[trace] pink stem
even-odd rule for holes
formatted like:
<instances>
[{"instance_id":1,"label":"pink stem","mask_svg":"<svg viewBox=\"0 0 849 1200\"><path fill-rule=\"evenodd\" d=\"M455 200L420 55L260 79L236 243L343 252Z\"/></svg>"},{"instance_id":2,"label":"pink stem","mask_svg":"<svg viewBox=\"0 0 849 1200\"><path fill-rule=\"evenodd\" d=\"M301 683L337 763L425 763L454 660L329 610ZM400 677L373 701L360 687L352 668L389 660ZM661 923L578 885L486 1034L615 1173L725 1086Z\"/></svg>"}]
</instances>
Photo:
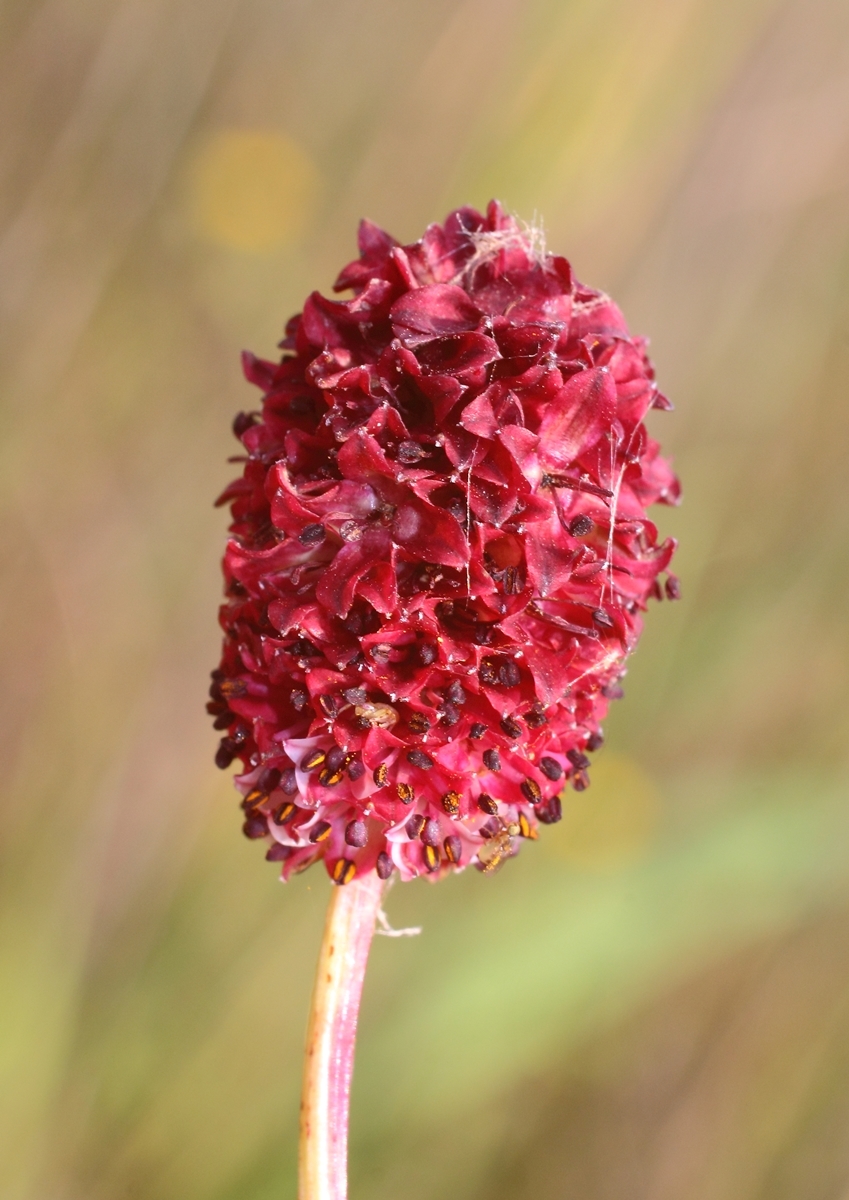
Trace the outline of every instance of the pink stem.
<instances>
[{"instance_id":1,"label":"pink stem","mask_svg":"<svg viewBox=\"0 0 849 1200\"><path fill-rule=\"evenodd\" d=\"M299 1200L346 1200L348 1115L358 1013L367 960L384 885L374 871L335 890L329 906L320 954L308 1026L300 1121Z\"/></svg>"}]
</instances>

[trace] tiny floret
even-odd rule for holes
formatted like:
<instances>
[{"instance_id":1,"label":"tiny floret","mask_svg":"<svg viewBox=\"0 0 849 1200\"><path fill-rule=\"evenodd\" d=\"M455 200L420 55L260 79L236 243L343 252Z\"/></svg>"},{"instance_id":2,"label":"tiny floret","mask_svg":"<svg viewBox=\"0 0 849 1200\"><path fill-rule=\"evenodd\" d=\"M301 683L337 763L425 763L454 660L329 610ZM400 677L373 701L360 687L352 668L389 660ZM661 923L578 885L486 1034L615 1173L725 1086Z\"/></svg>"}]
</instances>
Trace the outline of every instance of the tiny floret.
<instances>
[{"instance_id":1,"label":"tiny floret","mask_svg":"<svg viewBox=\"0 0 849 1200\"><path fill-rule=\"evenodd\" d=\"M660 539L647 507L679 500L678 482L643 423L649 410L672 407L658 390L644 340L630 335L617 306L605 295L577 282L566 259L545 252L538 236L492 202L485 213L459 208L412 245L402 245L367 221L360 224L359 257L342 271L334 288L348 299L313 294L287 326L278 363L244 355L245 374L262 392L261 410L238 416L232 427L244 450L244 470L219 499L231 507L232 523L224 560L223 657L213 674L208 709L222 737L214 759L223 770L238 760L245 835L264 842L285 879L320 859L340 887L364 874L437 877L472 864L491 874L543 825L559 821L570 787L581 791L590 784L590 754L602 744L601 724L638 639L649 599L678 598L679 582L668 570L675 542Z\"/></svg>"}]
</instances>

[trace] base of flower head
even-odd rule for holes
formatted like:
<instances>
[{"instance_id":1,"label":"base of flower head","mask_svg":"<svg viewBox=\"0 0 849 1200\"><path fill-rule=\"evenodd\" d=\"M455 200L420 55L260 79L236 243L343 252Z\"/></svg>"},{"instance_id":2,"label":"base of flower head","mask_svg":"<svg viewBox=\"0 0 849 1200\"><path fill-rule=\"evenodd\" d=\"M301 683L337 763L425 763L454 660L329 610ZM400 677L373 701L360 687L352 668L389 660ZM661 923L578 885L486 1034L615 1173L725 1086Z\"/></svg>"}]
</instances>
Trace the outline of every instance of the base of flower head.
<instances>
[{"instance_id":1,"label":"base of flower head","mask_svg":"<svg viewBox=\"0 0 849 1200\"><path fill-rule=\"evenodd\" d=\"M420 875L432 878L473 864L487 866L491 861L494 840L501 845L499 861L514 854L523 838L535 838L538 824L549 824L561 819L560 793L569 782L580 791L588 784L589 757L568 742L575 740L551 729L560 725L554 707L548 714L538 705L490 728L475 720L455 738L434 746L423 735L404 743L397 731L390 745L385 736L355 738L341 746L331 733L281 739L281 752L235 780L243 798L245 836L271 842L265 857L281 864L284 879L321 859L334 882L343 885L374 869L384 879L397 870L405 881ZM594 750L601 742L600 732L581 739L585 749ZM337 715L339 729L345 712L342 705Z\"/></svg>"}]
</instances>

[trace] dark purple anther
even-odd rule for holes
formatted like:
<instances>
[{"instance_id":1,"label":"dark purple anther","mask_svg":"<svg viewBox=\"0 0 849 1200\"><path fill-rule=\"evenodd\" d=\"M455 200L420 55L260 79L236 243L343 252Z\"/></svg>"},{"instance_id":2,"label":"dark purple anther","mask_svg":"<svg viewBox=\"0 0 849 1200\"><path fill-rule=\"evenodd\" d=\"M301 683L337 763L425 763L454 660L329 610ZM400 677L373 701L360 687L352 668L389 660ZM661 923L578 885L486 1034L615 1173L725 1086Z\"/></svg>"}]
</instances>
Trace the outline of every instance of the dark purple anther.
<instances>
[{"instance_id":1,"label":"dark purple anther","mask_svg":"<svg viewBox=\"0 0 849 1200\"><path fill-rule=\"evenodd\" d=\"M319 523L315 523L306 525L298 536L298 539L304 546L317 545L325 540L326 533L324 526Z\"/></svg>"},{"instance_id":2,"label":"dark purple anther","mask_svg":"<svg viewBox=\"0 0 849 1200\"><path fill-rule=\"evenodd\" d=\"M525 798L532 804L537 804L542 798L542 793L540 788L536 781L528 778L521 782L520 788Z\"/></svg>"},{"instance_id":3,"label":"dark purple anther","mask_svg":"<svg viewBox=\"0 0 849 1200\"><path fill-rule=\"evenodd\" d=\"M261 772L258 778L255 787L267 796L277 788L280 782L281 776L281 771L274 767L268 767Z\"/></svg>"},{"instance_id":4,"label":"dark purple anther","mask_svg":"<svg viewBox=\"0 0 849 1200\"><path fill-rule=\"evenodd\" d=\"M560 764L554 759L548 756L542 756L539 761L539 768L547 778L556 782L563 776L563 770Z\"/></svg>"},{"instance_id":5,"label":"dark purple anther","mask_svg":"<svg viewBox=\"0 0 849 1200\"><path fill-rule=\"evenodd\" d=\"M499 680L497 667L495 662L491 659L485 659L481 664L478 673L480 681L484 686L493 686L497 684Z\"/></svg>"},{"instance_id":6,"label":"dark purple anther","mask_svg":"<svg viewBox=\"0 0 849 1200\"><path fill-rule=\"evenodd\" d=\"M333 773L337 772L344 764L346 756L346 752L336 744L328 750L325 761L325 765L328 770Z\"/></svg>"},{"instance_id":7,"label":"dark purple anther","mask_svg":"<svg viewBox=\"0 0 849 1200\"><path fill-rule=\"evenodd\" d=\"M581 514L572 519L569 525L569 533L575 537L582 537L589 533L593 528L594 522L585 514Z\"/></svg>"},{"instance_id":8,"label":"dark purple anther","mask_svg":"<svg viewBox=\"0 0 849 1200\"><path fill-rule=\"evenodd\" d=\"M230 740L224 737L220 742L215 755L215 764L218 768L223 770L228 768L231 764L235 756L236 748Z\"/></svg>"},{"instance_id":9,"label":"dark purple anther","mask_svg":"<svg viewBox=\"0 0 849 1200\"><path fill-rule=\"evenodd\" d=\"M233 433L240 441L243 436L256 422L256 417L253 413L243 412L239 412L233 420L232 425Z\"/></svg>"},{"instance_id":10,"label":"dark purple anther","mask_svg":"<svg viewBox=\"0 0 849 1200\"><path fill-rule=\"evenodd\" d=\"M440 840L440 828L439 821L434 818L430 818L425 823L421 831L420 836L423 843L432 847L438 847Z\"/></svg>"},{"instance_id":11,"label":"dark purple anther","mask_svg":"<svg viewBox=\"0 0 849 1200\"><path fill-rule=\"evenodd\" d=\"M447 836L444 842L444 847L446 856L451 863L457 864L461 862L462 848L462 843L460 838L455 835Z\"/></svg>"},{"instance_id":12,"label":"dark purple anther","mask_svg":"<svg viewBox=\"0 0 849 1200\"><path fill-rule=\"evenodd\" d=\"M589 758L580 751L574 748L567 751L567 757L576 770L586 770L591 764Z\"/></svg>"},{"instance_id":13,"label":"dark purple anther","mask_svg":"<svg viewBox=\"0 0 849 1200\"><path fill-rule=\"evenodd\" d=\"M499 667L498 674L499 682L505 687L517 687L521 680L521 674L518 666L513 660L507 659L502 662Z\"/></svg>"},{"instance_id":14,"label":"dark purple anther","mask_svg":"<svg viewBox=\"0 0 849 1200\"><path fill-rule=\"evenodd\" d=\"M506 735L513 739L517 739L521 737L522 733L522 727L514 718L507 716L500 721L501 728Z\"/></svg>"},{"instance_id":15,"label":"dark purple anther","mask_svg":"<svg viewBox=\"0 0 849 1200\"><path fill-rule=\"evenodd\" d=\"M345 840L348 845L357 848L361 848L366 845L368 838L368 833L367 828L364 822L355 818L347 824L345 832Z\"/></svg>"},{"instance_id":16,"label":"dark purple anther","mask_svg":"<svg viewBox=\"0 0 849 1200\"><path fill-rule=\"evenodd\" d=\"M397 454L398 461L406 465L410 465L415 463L428 456L429 452L423 447L414 441L406 440L399 443Z\"/></svg>"},{"instance_id":17,"label":"dark purple anther","mask_svg":"<svg viewBox=\"0 0 849 1200\"><path fill-rule=\"evenodd\" d=\"M422 814L416 813L408 820L405 827L408 837L412 840L418 838L424 828L426 823L426 819Z\"/></svg>"},{"instance_id":18,"label":"dark purple anther","mask_svg":"<svg viewBox=\"0 0 849 1200\"><path fill-rule=\"evenodd\" d=\"M536 814L539 820L544 824L553 824L559 822L562 818L562 806L559 796L552 796L544 805L540 805L536 810Z\"/></svg>"},{"instance_id":19,"label":"dark purple anther","mask_svg":"<svg viewBox=\"0 0 849 1200\"><path fill-rule=\"evenodd\" d=\"M300 764L300 769L305 772L310 771L324 763L326 755L323 749L315 748L304 756L301 760Z\"/></svg>"},{"instance_id":20,"label":"dark purple anther","mask_svg":"<svg viewBox=\"0 0 849 1200\"><path fill-rule=\"evenodd\" d=\"M547 723L547 716L536 707L530 710L525 716L525 721L529 728L533 729L540 728Z\"/></svg>"},{"instance_id":21,"label":"dark purple anther","mask_svg":"<svg viewBox=\"0 0 849 1200\"><path fill-rule=\"evenodd\" d=\"M268 834L268 829L266 820L259 817L250 817L244 823L242 828L245 836L250 839L256 839L264 837Z\"/></svg>"}]
</instances>

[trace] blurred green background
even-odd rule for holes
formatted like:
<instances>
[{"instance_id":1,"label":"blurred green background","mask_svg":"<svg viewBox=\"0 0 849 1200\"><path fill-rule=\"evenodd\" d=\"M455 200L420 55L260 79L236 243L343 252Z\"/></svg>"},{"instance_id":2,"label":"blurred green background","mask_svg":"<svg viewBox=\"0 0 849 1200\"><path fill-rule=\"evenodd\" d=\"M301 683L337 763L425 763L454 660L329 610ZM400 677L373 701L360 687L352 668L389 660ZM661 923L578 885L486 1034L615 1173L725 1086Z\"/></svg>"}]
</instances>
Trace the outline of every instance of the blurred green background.
<instances>
[{"instance_id":1,"label":"blurred green background","mask_svg":"<svg viewBox=\"0 0 849 1200\"><path fill-rule=\"evenodd\" d=\"M257 846L242 839L230 781L211 766L215 740L202 706L219 639L215 620L225 519L210 503L230 477L230 416L256 400L238 372L242 346L270 356L287 317L354 255L356 219L365 214L406 241L458 204L498 197L522 216L543 218L550 246L571 258L580 278L617 296L635 332L650 334L661 383L678 410L652 420L685 481L685 506L659 518L679 538L683 601L654 607L587 793L570 798L565 820L498 875L396 887L386 903L394 925L423 925L420 938L376 940L364 1001L352 1123L352 1195L363 1200L849 1200L849 809L846 802L849 400L849 6L841 0L8 0L0 6L0 232L2 861L0 865L0 1196L15 1200L292 1200L301 1043L329 882L316 869L283 888Z\"/></svg>"}]
</instances>

